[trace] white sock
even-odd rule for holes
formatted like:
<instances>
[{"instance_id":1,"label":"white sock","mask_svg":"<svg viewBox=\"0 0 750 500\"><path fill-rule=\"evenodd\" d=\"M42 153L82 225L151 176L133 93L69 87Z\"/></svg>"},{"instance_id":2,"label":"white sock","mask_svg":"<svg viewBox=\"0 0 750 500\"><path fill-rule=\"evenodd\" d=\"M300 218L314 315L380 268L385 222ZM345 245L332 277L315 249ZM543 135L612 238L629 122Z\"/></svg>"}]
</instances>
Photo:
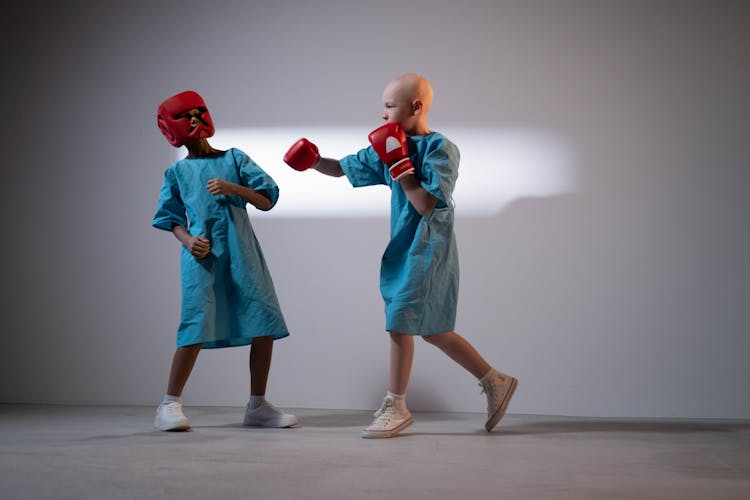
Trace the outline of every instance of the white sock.
<instances>
[{"instance_id":1,"label":"white sock","mask_svg":"<svg viewBox=\"0 0 750 500\"><path fill-rule=\"evenodd\" d=\"M388 391L387 394L387 396L391 397L396 400L404 400L405 398L405 394L400 394L402 395L391 393L393 392Z\"/></svg>"},{"instance_id":2,"label":"white sock","mask_svg":"<svg viewBox=\"0 0 750 500\"><path fill-rule=\"evenodd\" d=\"M175 396L166 394L163 399L162 404L167 404L177 402L177 403L181 403L181 396Z\"/></svg>"},{"instance_id":3,"label":"white sock","mask_svg":"<svg viewBox=\"0 0 750 500\"><path fill-rule=\"evenodd\" d=\"M254 395L250 395L249 399L247 404L250 409L255 409L262 405L265 401L265 396L263 395L258 396Z\"/></svg>"}]
</instances>

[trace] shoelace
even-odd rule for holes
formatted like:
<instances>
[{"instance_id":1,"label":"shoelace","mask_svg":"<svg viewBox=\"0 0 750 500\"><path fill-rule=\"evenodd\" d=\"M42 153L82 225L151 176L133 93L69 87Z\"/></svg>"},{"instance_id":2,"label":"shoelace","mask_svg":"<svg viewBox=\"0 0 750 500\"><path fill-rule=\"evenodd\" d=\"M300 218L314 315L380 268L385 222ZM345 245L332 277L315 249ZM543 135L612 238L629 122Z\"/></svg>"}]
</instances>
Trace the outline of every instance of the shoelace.
<instances>
[{"instance_id":1,"label":"shoelace","mask_svg":"<svg viewBox=\"0 0 750 500\"><path fill-rule=\"evenodd\" d=\"M496 388L495 381L494 377L486 381L484 385L480 383L479 386L482 387L481 394L487 395L488 404L487 405L489 413L499 404L498 401L497 386Z\"/></svg>"},{"instance_id":2,"label":"shoelace","mask_svg":"<svg viewBox=\"0 0 750 500\"><path fill-rule=\"evenodd\" d=\"M393 416L395 408L394 402L391 400L384 400L383 404L382 404L380 409L376 411L374 415L377 421L383 421L388 422Z\"/></svg>"},{"instance_id":3,"label":"shoelace","mask_svg":"<svg viewBox=\"0 0 750 500\"><path fill-rule=\"evenodd\" d=\"M275 415L281 415L284 413L280 409L268 401L263 401L259 407L253 409L249 409L250 414L256 412L262 415L274 414Z\"/></svg>"},{"instance_id":4,"label":"shoelace","mask_svg":"<svg viewBox=\"0 0 750 500\"><path fill-rule=\"evenodd\" d=\"M373 416L377 418L378 417L385 411L386 405L386 400L384 400L379 409L374 412Z\"/></svg>"},{"instance_id":5,"label":"shoelace","mask_svg":"<svg viewBox=\"0 0 750 500\"><path fill-rule=\"evenodd\" d=\"M484 384L480 383L478 384L482 389L480 393L481 394L489 394L493 393L495 388L494 385L494 381L491 379Z\"/></svg>"},{"instance_id":6,"label":"shoelace","mask_svg":"<svg viewBox=\"0 0 750 500\"><path fill-rule=\"evenodd\" d=\"M269 410L275 413L282 413L279 409L278 407L277 407L273 404L267 401L266 401L260 406L264 406Z\"/></svg>"},{"instance_id":7,"label":"shoelace","mask_svg":"<svg viewBox=\"0 0 750 500\"><path fill-rule=\"evenodd\" d=\"M169 415L173 417L181 417L182 415L181 405L178 403L171 403L166 405L166 410Z\"/></svg>"}]
</instances>

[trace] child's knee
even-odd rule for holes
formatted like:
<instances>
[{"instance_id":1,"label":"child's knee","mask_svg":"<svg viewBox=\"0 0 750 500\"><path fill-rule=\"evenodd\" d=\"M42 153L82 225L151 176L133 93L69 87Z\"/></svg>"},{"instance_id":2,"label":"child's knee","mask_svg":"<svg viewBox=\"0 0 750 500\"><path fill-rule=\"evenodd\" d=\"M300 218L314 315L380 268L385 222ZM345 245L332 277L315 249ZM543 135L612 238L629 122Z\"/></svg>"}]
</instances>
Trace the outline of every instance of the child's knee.
<instances>
[{"instance_id":1,"label":"child's knee","mask_svg":"<svg viewBox=\"0 0 750 500\"><path fill-rule=\"evenodd\" d=\"M439 334L435 335L426 335L422 336L422 339L428 343L435 345L439 344L440 340L439 338Z\"/></svg>"},{"instance_id":2,"label":"child's knee","mask_svg":"<svg viewBox=\"0 0 750 500\"><path fill-rule=\"evenodd\" d=\"M192 344L184 346L181 346L179 349L186 351L195 352L199 351L203 348L203 343L195 343L197 344Z\"/></svg>"},{"instance_id":3,"label":"child's knee","mask_svg":"<svg viewBox=\"0 0 750 500\"><path fill-rule=\"evenodd\" d=\"M446 341L450 340L450 332L443 333L427 335L422 336L422 339L431 344L438 346L443 345Z\"/></svg>"},{"instance_id":4,"label":"child's knee","mask_svg":"<svg viewBox=\"0 0 750 500\"><path fill-rule=\"evenodd\" d=\"M269 335L267 336L262 336L254 337L252 340L252 345L261 346L265 346L272 345L274 341L274 337Z\"/></svg>"},{"instance_id":5,"label":"child's knee","mask_svg":"<svg viewBox=\"0 0 750 500\"><path fill-rule=\"evenodd\" d=\"M390 338L395 341L399 341L404 335L404 334L394 331L389 331Z\"/></svg>"}]
</instances>

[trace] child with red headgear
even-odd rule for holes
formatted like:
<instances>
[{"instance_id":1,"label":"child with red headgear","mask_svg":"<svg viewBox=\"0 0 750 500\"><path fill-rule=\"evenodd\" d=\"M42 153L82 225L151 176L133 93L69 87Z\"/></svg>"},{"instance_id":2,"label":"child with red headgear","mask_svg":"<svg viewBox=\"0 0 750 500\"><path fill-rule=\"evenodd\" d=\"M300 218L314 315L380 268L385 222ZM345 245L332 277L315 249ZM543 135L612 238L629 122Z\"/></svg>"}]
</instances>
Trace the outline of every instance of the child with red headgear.
<instances>
[{"instance_id":1,"label":"child with red headgear","mask_svg":"<svg viewBox=\"0 0 750 500\"><path fill-rule=\"evenodd\" d=\"M203 99L195 91L185 91L164 101L157 110L157 124L171 145L176 147L185 146L188 151L187 157L170 165L166 171L153 224L156 228L172 232L183 245L181 256L182 310L177 336L177 348L173 360L166 394L156 413L155 426L162 430L186 430L191 427L182 410L182 392L201 349L231 347L251 344L249 357L250 379L250 397L245 410L243 423L248 426L289 427L297 424L296 416L286 413L264 399L274 341L289 335L264 257L251 225L245 206L249 203L259 210L270 210L278 199L279 191L275 181L243 152L234 148L224 151L216 150L205 140L214 134L213 122Z\"/></svg>"}]
</instances>

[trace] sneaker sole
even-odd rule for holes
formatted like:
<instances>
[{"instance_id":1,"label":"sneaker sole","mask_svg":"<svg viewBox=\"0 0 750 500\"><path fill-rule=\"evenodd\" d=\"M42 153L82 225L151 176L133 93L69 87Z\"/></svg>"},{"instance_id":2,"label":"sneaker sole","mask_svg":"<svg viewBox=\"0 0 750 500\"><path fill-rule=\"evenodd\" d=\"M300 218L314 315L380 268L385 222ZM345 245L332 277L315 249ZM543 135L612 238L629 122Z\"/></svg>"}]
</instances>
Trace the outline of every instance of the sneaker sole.
<instances>
[{"instance_id":1,"label":"sneaker sole","mask_svg":"<svg viewBox=\"0 0 750 500\"><path fill-rule=\"evenodd\" d=\"M389 438L396 435L406 428L413 424L413 418L409 416L409 419L401 423L400 425L393 429L385 431L369 431L366 429L362 431L362 438L369 439Z\"/></svg>"},{"instance_id":2,"label":"sneaker sole","mask_svg":"<svg viewBox=\"0 0 750 500\"><path fill-rule=\"evenodd\" d=\"M293 427L298 425L298 420L299 419L295 418L287 422L281 421L283 422L260 423L254 422L243 421L243 426L250 427L276 428L288 428Z\"/></svg>"},{"instance_id":3,"label":"sneaker sole","mask_svg":"<svg viewBox=\"0 0 750 500\"><path fill-rule=\"evenodd\" d=\"M159 430L164 431L186 431L190 430L190 425L186 423L187 424L178 424L170 426L162 425L156 422L155 422L154 426Z\"/></svg>"},{"instance_id":4,"label":"sneaker sole","mask_svg":"<svg viewBox=\"0 0 750 500\"><path fill-rule=\"evenodd\" d=\"M485 430L490 433L497 424L504 415L510 401L515 391L518 384L518 380L516 378L512 378L510 387L503 400L499 408L485 424Z\"/></svg>"}]
</instances>

